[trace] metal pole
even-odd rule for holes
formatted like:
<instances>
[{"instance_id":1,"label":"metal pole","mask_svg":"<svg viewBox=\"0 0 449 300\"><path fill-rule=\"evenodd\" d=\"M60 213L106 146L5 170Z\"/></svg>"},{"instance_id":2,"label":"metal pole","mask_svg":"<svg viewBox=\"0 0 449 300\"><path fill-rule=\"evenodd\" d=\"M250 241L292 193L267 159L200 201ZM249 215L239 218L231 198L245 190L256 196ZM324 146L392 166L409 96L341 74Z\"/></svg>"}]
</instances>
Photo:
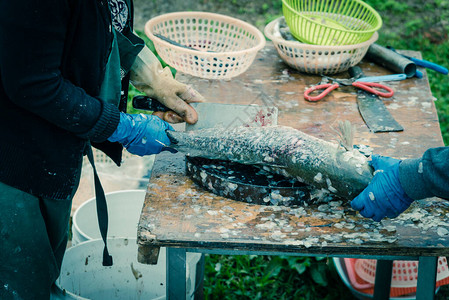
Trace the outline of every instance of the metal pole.
<instances>
[{"instance_id":1,"label":"metal pole","mask_svg":"<svg viewBox=\"0 0 449 300\"><path fill-rule=\"evenodd\" d=\"M392 274L393 260L377 260L375 279L374 291L373 300L380 300L389 299L391 283Z\"/></svg>"},{"instance_id":2,"label":"metal pole","mask_svg":"<svg viewBox=\"0 0 449 300\"><path fill-rule=\"evenodd\" d=\"M173 248L167 247L166 264L166 291L167 299L170 300L186 299L186 249L182 248Z\"/></svg>"},{"instance_id":3,"label":"metal pole","mask_svg":"<svg viewBox=\"0 0 449 300\"><path fill-rule=\"evenodd\" d=\"M397 53L389 49L374 43L369 48L367 52L365 57L370 60L386 68L398 73L402 73L406 74L407 78L413 77L416 72L416 64L408 59Z\"/></svg>"},{"instance_id":4,"label":"metal pole","mask_svg":"<svg viewBox=\"0 0 449 300\"><path fill-rule=\"evenodd\" d=\"M417 290L416 295L416 299L421 300L421 299L430 300L434 299L435 295L435 289L437 273L437 269L438 257L419 257L418 273Z\"/></svg>"}]
</instances>

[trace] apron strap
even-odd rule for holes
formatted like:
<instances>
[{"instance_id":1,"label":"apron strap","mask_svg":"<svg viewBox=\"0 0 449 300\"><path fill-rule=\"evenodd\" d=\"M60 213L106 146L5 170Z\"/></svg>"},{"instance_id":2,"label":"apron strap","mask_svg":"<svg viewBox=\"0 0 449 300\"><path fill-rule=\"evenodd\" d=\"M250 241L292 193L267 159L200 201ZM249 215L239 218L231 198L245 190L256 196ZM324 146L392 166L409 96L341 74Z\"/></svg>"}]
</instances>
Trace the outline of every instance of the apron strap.
<instances>
[{"instance_id":1,"label":"apron strap","mask_svg":"<svg viewBox=\"0 0 449 300\"><path fill-rule=\"evenodd\" d=\"M93 169L94 175L95 192L96 200L97 211L97 215L101 236L104 242L103 259L102 266L113 266L113 261L112 256L109 254L107 246L108 217L107 204L105 194L103 189L95 167L93 154L92 147L89 142L87 149L87 156L90 163Z\"/></svg>"}]
</instances>

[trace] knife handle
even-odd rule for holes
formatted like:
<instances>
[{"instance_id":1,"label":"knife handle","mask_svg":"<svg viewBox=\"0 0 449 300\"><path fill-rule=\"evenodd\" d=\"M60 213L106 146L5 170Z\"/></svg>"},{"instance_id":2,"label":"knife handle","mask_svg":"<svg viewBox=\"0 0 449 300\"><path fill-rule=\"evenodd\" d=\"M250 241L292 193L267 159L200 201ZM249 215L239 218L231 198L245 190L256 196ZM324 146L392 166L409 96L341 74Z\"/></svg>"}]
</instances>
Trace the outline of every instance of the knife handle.
<instances>
[{"instance_id":1,"label":"knife handle","mask_svg":"<svg viewBox=\"0 0 449 300\"><path fill-rule=\"evenodd\" d=\"M348 69L349 74L351 78L360 78L365 77L365 76L362 70L359 66L353 66Z\"/></svg>"},{"instance_id":2,"label":"knife handle","mask_svg":"<svg viewBox=\"0 0 449 300\"><path fill-rule=\"evenodd\" d=\"M133 108L141 110L154 111L159 111L166 112L171 110L156 100L144 95L139 95L134 97L133 96L132 104Z\"/></svg>"}]
</instances>

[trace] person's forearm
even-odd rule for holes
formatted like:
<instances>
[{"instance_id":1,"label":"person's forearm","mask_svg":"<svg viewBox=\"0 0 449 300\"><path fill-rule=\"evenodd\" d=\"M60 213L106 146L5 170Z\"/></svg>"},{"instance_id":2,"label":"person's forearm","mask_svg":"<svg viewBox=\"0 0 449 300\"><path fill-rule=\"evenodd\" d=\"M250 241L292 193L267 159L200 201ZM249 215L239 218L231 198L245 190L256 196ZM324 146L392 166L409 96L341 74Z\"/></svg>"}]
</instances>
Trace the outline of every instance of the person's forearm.
<instances>
[{"instance_id":1,"label":"person's forearm","mask_svg":"<svg viewBox=\"0 0 449 300\"><path fill-rule=\"evenodd\" d=\"M164 70L161 64L158 59L151 51L148 47L144 47L139 53L136 58L131 68L130 77L131 82L135 88L142 92L146 93L147 95L151 96L155 95L154 84L157 80L158 82L160 76L167 76L172 77L171 73L169 74L163 74Z\"/></svg>"},{"instance_id":2,"label":"person's forearm","mask_svg":"<svg viewBox=\"0 0 449 300\"><path fill-rule=\"evenodd\" d=\"M440 198L449 199L449 147L438 147L428 149L421 158L404 160L400 165L399 170L399 176L401 184L408 196L416 200L435 196Z\"/></svg>"},{"instance_id":3,"label":"person's forearm","mask_svg":"<svg viewBox=\"0 0 449 300\"><path fill-rule=\"evenodd\" d=\"M198 120L198 116L196 112L188 103L197 102L203 102L204 98L195 90L190 86L182 83L174 79L169 68L163 68L155 55L146 47L138 55L131 69L130 78L132 84L139 90L143 92L148 96L157 100L164 105L172 110L178 115L178 119L193 124Z\"/></svg>"}]
</instances>

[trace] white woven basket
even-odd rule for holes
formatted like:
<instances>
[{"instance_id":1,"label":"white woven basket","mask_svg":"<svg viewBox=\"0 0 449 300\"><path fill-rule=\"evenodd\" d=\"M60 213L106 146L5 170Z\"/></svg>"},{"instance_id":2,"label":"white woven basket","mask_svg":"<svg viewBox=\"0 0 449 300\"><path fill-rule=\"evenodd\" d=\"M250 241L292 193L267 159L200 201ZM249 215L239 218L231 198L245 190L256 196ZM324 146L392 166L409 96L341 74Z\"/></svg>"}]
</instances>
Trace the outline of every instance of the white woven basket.
<instances>
[{"instance_id":1,"label":"white woven basket","mask_svg":"<svg viewBox=\"0 0 449 300\"><path fill-rule=\"evenodd\" d=\"M241 20L219 14L204 12L178 12L161 15L149 20L145 26L145 33L152 41L158 54L167 64L180 71L198 77L209 79L225 79L235 77L246 71L253 61L258 51L264 47L265 39L262 33L255 27Z\"/></svg>"},{"instance_id":2,"label":"white woven basket","mask_svg":"<svg viewBox=\"0 0 449 300\"><path fill-rule=\"evenodd\" d=\"M326 46L307 44L296 41L285 40L281 35L279 29L280 22L285 18L281 17L267 24L264 30L265 35L272 41L275 46L278 53L284 62L291 67L305 73L327 75L346 71L351 67L359 63L365 55L370 45L376 41L379 33L375 32L369 40L359 44L338 46Z\"/></svg>"}]
</instances>

